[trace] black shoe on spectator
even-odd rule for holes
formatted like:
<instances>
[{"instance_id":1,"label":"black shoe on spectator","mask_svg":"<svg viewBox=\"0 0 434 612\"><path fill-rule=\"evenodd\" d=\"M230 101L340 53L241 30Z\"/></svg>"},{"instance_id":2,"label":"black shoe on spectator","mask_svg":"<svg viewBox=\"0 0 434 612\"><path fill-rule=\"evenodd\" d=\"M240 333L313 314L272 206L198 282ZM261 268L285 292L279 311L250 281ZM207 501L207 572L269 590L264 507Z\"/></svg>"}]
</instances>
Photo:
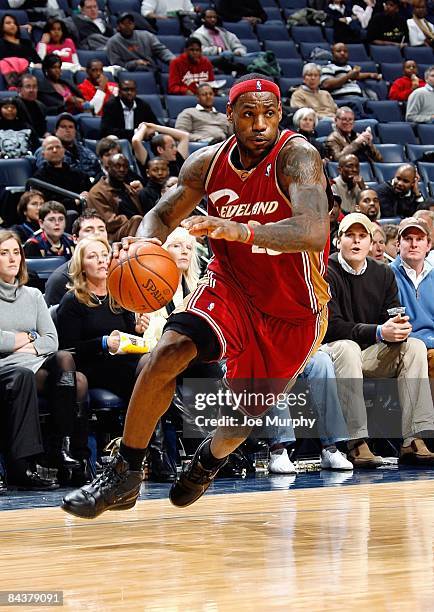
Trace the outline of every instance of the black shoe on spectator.
<instances>
[{"instance_id":1,"label":"black shoe on spectator","mask_svg":"<svg viewBox=\"0 0 434 612\"><path fill-rule=\"evenodd\" d=\"M221 459L212 469L206 469L201 463L201 453L204 447L210 444L210 438L206 438L198 448L191 461L181 474L177 480L172 486L169 494L169 498L172 504L178 507L185 507L195 502L204 494L219 471L226 463L228 458Z\"/></svg>"},{"instance_id":2,"label":"black shoe on spectator","mask_svg":"<svg viewBox=\"0 0 434 612\"><path fill-rule=\"evenodd\" d=\"M132 508L135 504L140 492L140 488L143 478L143 471L131 471L128 464L120 454L116 454L100 475L89 484L66 495L63 500L62 509L75 516L86 518L94 518L107 510L124 510Z\"/></svg>"},{"instance_id":3,"label":"black shoe on spectator","mask_svg":"<svg viewBox=\"0 0 434 612\"><path fill-rule=\"evenodd\" d=\"M48 491L58 489L59 485L55 480L42 478L37 472L29 469L24 474L18 475L10 475L8 484L10 488L18 490L39 491Z\"/></svg>"}]
</instances>

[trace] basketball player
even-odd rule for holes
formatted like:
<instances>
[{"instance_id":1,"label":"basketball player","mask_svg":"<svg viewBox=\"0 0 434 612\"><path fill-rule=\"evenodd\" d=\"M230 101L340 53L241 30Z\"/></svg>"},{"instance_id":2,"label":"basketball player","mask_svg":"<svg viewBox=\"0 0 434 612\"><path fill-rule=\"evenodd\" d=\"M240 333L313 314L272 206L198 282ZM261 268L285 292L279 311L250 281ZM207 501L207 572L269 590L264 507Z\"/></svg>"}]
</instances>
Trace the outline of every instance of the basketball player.
<instances>
[{"instance_id":1,"label":"basketball player","mask_svg":"<svg viewBox=\"0 0 434 612\"><path fill-rule=\"evenodd\" d=\"M326 328L328 287L324 277L328 252L329 227L327 186L319 153L301 135L278 130L282 114L279 88L273 81L259 74L250 74L240 78L230 90L227 115L235 134L223 143L201 149L189 157L184 164L176 188L169 190L145 218L144 236L150 241L160 245L180 223L194 236L209 235L214 253L205 281L192 295L184 312L171 316L161 338L137 380L129 406L120 450L100 476L90 484L65 496L62 509L76 516L94 518L106 510L133 508L138 496L143 476L142 467L146 448L156 423L168 408L174 394L176 377L194 361L214 361L227 358L227 382L231 385L242 379L257 381L267 379L294 380L321 342ZM171 488L170 499L175 506L188 506L205 492L230 453L246 439L252 427L240 425L229 428L220 428L200 445L192 461ZM208 197L208 216L188 216L204 196ZM127 248L132 239L125 239L122 247Z\"/></svg>"}]
</instances>

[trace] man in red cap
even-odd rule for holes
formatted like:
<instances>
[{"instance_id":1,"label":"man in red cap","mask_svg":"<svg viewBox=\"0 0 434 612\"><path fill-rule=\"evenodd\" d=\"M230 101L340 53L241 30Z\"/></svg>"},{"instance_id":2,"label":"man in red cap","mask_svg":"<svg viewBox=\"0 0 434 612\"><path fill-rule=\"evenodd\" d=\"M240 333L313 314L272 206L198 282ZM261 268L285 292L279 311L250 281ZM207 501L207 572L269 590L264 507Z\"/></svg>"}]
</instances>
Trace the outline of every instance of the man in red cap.
<instances>
[{"instance_id":1,"label":"man in red cap","mask_svg":"<svg viewBox=\"0 0 434 612\"><path fill-rule=\"evenodd\" d=\"M144 239L160 245L180 222L194 236L208 235L214 255L203 283L192 293L184 311L171 316L160 340L138 378L130 403L120 449L101 476L88 486L68 494L63 501L63 509L76 516L94 518L107 509L130 509L137 500L143 475L142 466L147 446L157 421L169 407L175 390L176 377L195 361L211 362L226 358L228 392L220 395L216 403L224 409L230 403L230 416L223 416L224 424L200 445L191 463L171 489L170 498L174 505L182 507L193 503L204 493L232 451L244 441L272 403L266 404L271 391L271 402L288 389L319 345L325 333L329 295L325 277L329 237L327 184L319 154L301 135L279 128L282 112L279 88L271 79L255 73L240 78L230 90L227 115L235 134L222 143L201 149L186 159L176 188L168 191L144 219ZM208 199L208 216L189 216L205 195ZM122 247L128 249L132 239L125 239Z\"/></svg>"}]
</instances>

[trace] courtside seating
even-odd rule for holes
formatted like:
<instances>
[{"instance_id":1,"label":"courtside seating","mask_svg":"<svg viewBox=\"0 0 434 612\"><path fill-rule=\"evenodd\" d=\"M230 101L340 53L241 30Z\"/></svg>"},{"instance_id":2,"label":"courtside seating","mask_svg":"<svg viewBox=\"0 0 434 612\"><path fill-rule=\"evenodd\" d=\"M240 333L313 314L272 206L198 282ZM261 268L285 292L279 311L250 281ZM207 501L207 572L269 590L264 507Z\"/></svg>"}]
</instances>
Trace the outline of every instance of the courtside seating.
<instances>
[{"instance_id":1,"label":"courtside seating","mask_svg":"<svg viewBox=\"0 0 434 612\"><path fill-rule=\"evenodd\" d=\"M434 124L417 124L417 133L421 144L426 145L433 145L434 149Z\"/></svg>"},{"instance_id":2,"label":"courtside seating","mask_svg":"<svg viewBox=\"0 0 434 612\"><path fill-rule=\"evenodd\" d=\"M419 64L434 64L434 53L431 47L427 46L415 47L408 46L403 49L403 54L405 59L410 59L415 61Z\"/></svg>"},{"instance_id":3,"label":"courtside seating","mask_svg":"<svg viewBox=\"0 0 434 612\"><path fill-rule=\"evenodd\" d=\"M365 108L368 113L373 115L376 120L383 123L394 122L398 122L402 121L401 107L396 100L382 100L374 101L370 100L365 103Z\"/></svg>"},{"instance_id":4,"label":"courtside seating","mask_svg":"<svg viewBox=\"0 0 434 612\"><path fill-rule=\"evenodd\" d=\"M290 34L294 42L298 44L302 42L319 42L324 41L324 39L321 27L317 26L295 26L291 28Z\"/></svg>"},{"instance_id":5,"label":"courtside seating","mask_svg":"<svg viewBox=\"0 0 434 612\"><path fill-rule=\"evenodd\" d=\"M320 47L325 49L331 52L330 44L324 41L314 42L304 42L300 43L300 51L302 58L306 61L310 61L310 57L311 53L315 47Z\"/></svg>"},{"instance_id":6,"label":"courtside seating","mask_svg":"<svg viewBox=\"0 0 434 612\"><path fill-rule=\"evenodd\" d=\"M421 159L424 153L434 151L434 143L431 145L407 144L407 151L408 159L412 162L414 162Z\"/></svg>"},{"instance_id":7,"label":"courtside seating","mask_svg":"<svg viewBox=\"0 0 434 612\"><path fill-rule=\"evenodd\" d=\"M384 80L391 83L403 75L403 69L402 62L397 63L382 63L380 67L380 71L382 75Z\"/></svg>"},{"instance_id":8,"label":"courtside seating","mask_svg":"<svg viewBox=\"0 0 434 612\"><path fill-rule=\"evenodd\" d=\"M264 43L265 49L268 50L273 51L280 63L280 59L300 59L300 55L293 41L285 40L281 40L277 41L273 40L265 40Z\"/></svg>"},{"instance_id":9,"label":"courtside seating","mask_svg":"<svg viewBox=\"0 0 434 612\"><path fill-rule=\"evenodd\" d=\"M378 123L377 128L381 143L385 143L412 144L417 144L417 140L414 132L412 128L409 124L402 122L392 123Z\"/></svg>"},{"instance_id":10,"label":"courtside seating","mask_svg":"<svg viewBox=\"0 0 434 612\"><path fill-rule=\"evenodd\" d=\"M167 114L162 105L159 95L155 94L138 94L137 97L148 103L152 109L157 118L160 123L164 123L167 117Z\"/></svg>"},{"instance_id":11,"label":"courtside seating","mask_svg":"<svg viewBox=\"0 0 434 612\"><path fill-rule=\"evenodd\" d=\"M403 162L397 163L386 163L374 162L373 166L376 178L377 178L378 182L382 182L391 181L395 175L396 171Z\"/></svg>"},{"instance_id":12,"label":"courtside seating","mask_svg":"<svg viewBox=\"0 0 434 612\"><path fill-rule=\"evenodd\" d=\"M383 163L405 163L406 159L404 151L404 146L401 144L376 144L376 148L381 154L383 158Z\"/></svg>"},{"instance_id":13,"label":"courtside seating","mask_svg":"<svg viewBox=\"0 0 434 612\"><path fill-rule=\"evenodd\" d=\"M403 60L401 53L398 47L385 45L370 45L369 51L371 57L377 64L388 63L395 63L402 62Z\"/></svg>"},{"instance_id":14,"label":"courtside seating","mask_svg":"<svg viewBox=\"0 0 434 612\"><path fill-rule=\"evenodd\" d=\"M426 184L433 182L434 182L434 163L420 162L417 163L417 164L419 171L419 173L421 177Z\"/></svg>"},{"instance_id":15,"label":"courtside seating","mask_svg":"<svg viewBox=\"0 0 434 612\"><path fill-rule=\"evenodd\" d=\"M289 40L289 34L287 29L283 24L264 24L257 24L257 33L258 37L261 41L278 40Z\"/></svg>"}]
</instances>

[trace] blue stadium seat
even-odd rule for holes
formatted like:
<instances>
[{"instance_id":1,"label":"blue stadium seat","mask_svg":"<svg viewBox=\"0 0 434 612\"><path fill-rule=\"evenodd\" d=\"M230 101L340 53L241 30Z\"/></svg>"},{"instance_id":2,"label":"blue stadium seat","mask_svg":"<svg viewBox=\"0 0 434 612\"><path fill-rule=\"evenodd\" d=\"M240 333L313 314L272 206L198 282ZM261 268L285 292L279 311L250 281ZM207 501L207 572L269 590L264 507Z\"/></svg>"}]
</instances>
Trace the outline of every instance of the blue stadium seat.
<instances>
[{"instance_id":1,"label":"blue stadium seat","mask_svg":"<svg viewBox=\"0 0 434 612\"><path fill-rule=\"evenodd\" d=\"M123 71L118 75L120 80L124 81L127 80L132 80L136 82L137 90L137 94L158 94L159 92L156 81L155 82L155 77L153 72L139 72L141 71L133 72Z\"/></svg>"},{"instance_id":2,"label":"blue stadium seat","mask_svg":"<svg viewBox=\"0 0 434 612\"><path fill-rule=\"evenodd\" d=\"M320 42L324 40L321 27L317 26L295 26L291 28L290 34L294 42L298 44L302 42Z\"/></svg>"},{"instance_id":3,"label":"blue stadium seat","mask_svg":"<svg viewBox=\"0 0 434 612\"><path fill-rule=\"evenodd\" d=\"M409 124L402 122L391 123L378 123L377 128L378 134L382 143L396 143L405 145L406 144L417 144L417 140L413 130Z\"/></svg>"},{"instance_id":4,"label":"blue stadium seat","mask_svg":"<svg viewBox=\"0 0 434 612\"><path fill-rule=\"evenodd\" d=\"M310 60L310 55L315 47L320 47L325 49L331 52L331 48L330 44L324 41L321 41L317 43L315 42L311 43L305 42L300 43L300 52L304 60Z\"/></svg>"},{"instance_id":5,"label":"blue stadium seat","mask_svg":"<svg viewBox=\"0 0 434 612\"><path fill-rule=\"evenodd\" d=\"M394 122L398 122L402 121L401 107L397 101L393 100L384 100L374 101L370 100L365 103L365 109L368 113L373 115L376 120L383 123Z\"/></svg>"},{"instance_id":6,"label":"blue stadium seat","mask_svg":"<svg viewBox=\"0 0 434 612\"><path fill-rule=\"evenodd\" d=\"M421 177L426 184L427 184L434 181L434 163L420 162L417 163L417 164L419 171Z\"/></svg>"},{"instance_id":7,"label":"blue stadium seat","mask_svg":"<svg viewBox=\"0 0 434 612\"><path fill-rule=\"evenodd\" d=\"M263 10L266 12L267 16L267 23L274 22L278 22L282 23L282 16L280 8L279 8L275 5L273 6L263 6Z\"/></svg>"},{"instance_id":8,"label":"blue stadium seat","mask_svg":"<svg viewBox=\"0 0 434 612\"><path fill-rule=\"evenodd\" d=\"M369 61L370 59L363 44L348 44L347 46L349 53L349 62L351 63L358 62L356 63Z\"/></svg>"},{"instance_id":9,"label":"blue stadium seat","mask_svg":"<svg viewBox=\"0 0 434 612\"><path fill-rule=\"evenodd\" d=\"M383 158L383 163L405 163L406 159L404 151L404 146L400 144L376 144L376 148L381 154Z\"/></svg>"},{"instance_id":10,"label":"blue stadium seat","mask_svg":"<svg viewBox=\"0 0 434 612\"><path fill-rule=\"evenodd\" d=\"M256 38L251 25L246 21L240 21L238 22L223 22L222 26L230 32L231 32L241 39L241 38L245 39Z\"/></svg>"},{"instance_id":11,"label":"blue stadium seat","mask_svg":"<svg viewBox=\"0 0 434 612\"><path fill-rule=\"evenodd\" d=\"M307 0L280 0L280 4L282 8L287 9L299 9L306 8L307 4Z\"/></svg>"},{"instance_id":12,"label":"blue stadium seat","mask_svg":"<svg viewBox=\"0 0 434 612\"><path fill-rule=\"evenodd\" d=\"M329 42L330 45L334 44L334 28L332 27L326 26L328 27L324 27L324 37L327 42Z\"/></svg>"},{"instance_id":13,"label":"blue stadium seat","mask_svg":"<svg viewBox=\"0 0 434 612\"><path fill-rule=\"evenodd\" d=\"M421 144L426 145L434 145L434 124L417 124L417 133Z\"/></svg>"},{"instance_id":14,"label":"blue stadium seat","mask_svg":"<svg viewBox=\"0 0 434 612\"><path fill-rule=\"evenodd\" d=\"M364 181L371 182L375 181L375 178L372 172L371 166L370 166L369 162L360 162L360 173L364 180ZM339 175L338 168L338 162L327 162L327 170L328 174L331 178L335 178Z\"/></svg>"},{"instance_id":15,"label":"blue stadium seat","mask_svg":"<svg viewBox=\"0 0 434 612\"><path fill-rule=\"evenodd\" d=\"M421 159L424 153L430 152L434 151L434 143L431 145L407 144L407 152L408 158L412 163Z\"/></svg>"},{"instance_id":16,"label":"blue stadium seat","mask_svg":"<svg viewBox=\"0 0 434 612\"><path fill-rule=\"evenodd\" d=\"M162 105L159 95L155 94L138 94L137 97L148 103L157 117L160 123L164 123L167 117L167 114Z\"/></svg>"},{"instance_id":17,"label":"blue stadium seat","mask_svg":"<svg viewBox=\"0 0 434 612\"><path fill-rule=\"evenodd\" d=\"M368 72L377 73L378 71L376 63L371 60L368 59L367 61L358 61L357 63L360 67L361 68L361 72Z\"/></svg>"},{"instance_id":18,"label":"blue stadium seat","mask_svg":"<svg viewBox=\"0 0 434 612\"><path fill-rule=\"evenodd\" d=\"M413 47L409 46L404 48L403 53L405 59L410 59L415 61L419 64L434 64L434 52L432 48L428 46Z\"/></svg>"},{"instance_id":19,"label":"blue stadium seat","mask_svg":"<svg viewBox=\"0 0 434 612\"><path fill-rule=\"evenodd\" d=\"M384 80L391 83L403 75L403 69L402 62L397 63L382 63L380 67L380 71L382 74Z\"/></svg>"},{"instance_id":20,"label":"blue stadium seat","mask_svg":"<svg viewBox=\"0 0 434 612\"><path fill-rule=\"evenodd\" d=\"M303 83L302 77L281 77L279 80L279 85L282 95L283 96L287 96L290 89L297 87Z\"/></svg>"},{"instance_id":21,"label":"blue stadium seat","mask_svg":"<svg viewBox=\"0 0 434 612\"><path fill-rule=\"evenodd\" d=\"M289 34L287 29L283 24L257 24L257 33L258 37L261 41L278 40L289 40Z\"/></svg>"},{"instance_id":22,"label":"blue stadium seat","mask_svg":"<svg viewBox=\"0 0 434 612\"><path fill-rule=\"evenodd\" d=\"M403 60L399 47L384 45L370 45L369 49L371 58L378 64L385 63L395 63L402 62Z\"/></svg>"},{"instance_id":23,"label":"blue stadium seat","mask_svg":"<svg viewBox=\"0 0 434 612\"><path fill-rule=\"evenodd\" d=\"M5 10L0 10L0 20L2 19L5 14L7 14L11 15L15 17L19 25L24 25L29 23L29 19L26 10L20 10L9 9Z\"/></svg>"},{"instance_id":24,"label":"blue stadium seat","mask_svg":"<svg viewBox=\"0 0 434 612\"><path fill-rule=\"evenodd\" d=\"M362 132L368 127L370 127L375 143L377 136L377 129L378 121L375 119L371 119L361 119L355 120L354 125L354 130L358 133Z\"/></svg>"},{"instance_id":25,"label":"blue stadium seat","mask_svg":"<svg viewBox=\"0 0 434 612\"><path fill-rule=\"evenodd\" d=\"M81 114L78 119L79 121L79 127L81 134L83 138L94 139L99 139L100 133L101 117L97 117L85 114Z\"/></svg>"},{"instance_id":26,"label":"blue stadium seat","mask_svg":"<svg viewBox=\"0 0 434 612\"><path fill-rule=\"evenodd\" d=\"M141 8L141 4L140 0L107 0L107 6L110 13L115 15L120 13L132 11L139 13Z\"/></svg>"},{"instance_id":27,"label":"blue stadium seat","mask_svg":"<svg viewBox=\"0 0 434 612\"><path fill-rule=\"evenodd\" d=\"M26 258L26 262L28 269L34 272L38 275L40 279L47 280L53 271L61 265L66 262L66 257L57 256L54 257Z\"/></svg>"},{"instance_id":28,"label":"blue stadium seat","mask_svg":"<svg viewBox=\"0 0 434 612\"><path fill-rule=\"evenodd\" d=\"M429 192L429 194L432 196L430 197L434 197L434 182L429 182L428 186Z\"/></svg>"},{"instance_id":29,"label":"blue stadium seat","mask_svg":"<svg viewBox=\"0 0 434 612\"><path fill-rule=\"evenodd\" d=\"M333 130L333 121L330 119L323 119L318 122L318 123L316 127L316 131L318 135L318 137L325 137L329 135Z\"/></svg>"},{"instance_id":30,"label":"blue stadium seat","mask_svg":"<svg viewBox=\"0 0 434 612\"><path fill-rule=\"evenodd\" d=\"M297 78L302 80L302 75L303 63L301 59L285 59L279 58L278 61L281 69L281 73L283 77L293 78Z\"/></svg>"},{"instance_id":31,"label":"blue stadium seat","mask_svg":"<svg viewBox=\"0 0 434 612\"><path fill-rule=\"evenodd\" d=\"M261 51L261 47L259 42L256 38L252 38L248 39L244 38L239 41L247 48L247 52L250 53L255 52L259 52ZM243 59L241 58L237 58L237 62L239 59Z\"/></svg>"},{"instance_id":32,"label":"blue stadium seat","mask_svg":"<svg viewBox=\"0 0 434 612\"><path fill-rule=\"evenodd\" d=\"M2 159L0 162L0 189L5 188L24 187L27 180L31 177L33 173L32 160L28 158L24 158L22 159Z\"/></svg>"},{"instance_id":33,"label":"blue stadium seat","mask_svg":"<svg viewBox=\"0 0 434 612\"><path fill-rule=\"evenodd\" d=\"M184 51L185 43L185 38L182 36L163 36L157 35L160 42L176 55L178 55Z\"/></svg>"},{"instance_id":34,"label":"blue stadium seat","mask_svg":"<svg viewBox=\"0 0 434 612\"><path fill-rule=\"evenodd\" d=\"M74 77L73 73L69 70L68 70L63 69L61 73L62 78L72 82L74 81ZM41 68L32 68L31 72L38 80L42 80L45 78L44 76Z\"/></svg>"},{"instance_id":35,"label":"blue stadium seat","mask_svg":"<svg viewBox=\"0 0 434 612\"><path fill-rule=\"evenodd\" d=\"M214 105L217 111L226 114L227 97L225 96L215 96L214 101ZM197 101L195 99L194 105L196 105Z\"/></svg>"},{"instance_id":36,"label":"blue stadium seat","mask_svg":"<svg viewBox=\"0 0 434 612\"><path fill-rule=\"evenodd\" d=\"M386 163L374 162L373 166L376 178L377 178L378 182L382 182L391 181L395 175L396 171L402 163Z\"/></svg>"},{"instance_id":37,"label":"blue stadium seat","mask_svg":"<svg viewBox=\"0 0 434 612\"><path fill-rule=\"evenodd\" d=\"M300 56L298 52L294 42L285 40L283 41L268 40L264 42L266 50L269 50L274 52L280 62L281 57L283 59L300 59Z\"/></svg>"},{"instance_id":38,"label":"blue stadium seat","mask_svg":"<svg viewBox=\"0 0 434 612\"><path fill-rule=\"evenodd\" d=\"M175 120L181 111L187 108L195 107L197 100L195 96L169 95L166 98L166 105L168 112L169 118Z\"/></svg>"},{"instance_id":39,"label":"blue stadium seat","mask_svg":"<svg viewBox=\"0 0 434 612\"><path fill-rule=\"evenodd\" d=\"M90 59L97 59L101 60L104 66L109 66L110 64L106 52L102 50L82 50L78 49L77 52L80 63L81 66L86 67L87 63Z\"/></svg>"},{"instance_id":40,"label":"blue stadium seat","mask_svg":"<svg viewBox=\"0 0 434 612\"><path fill-rule=\"evenodd\" d=\"M162 36L168 35L173 36L173 35L177 36L182 35L180 28L180 23L178 19L159 19L157 24L158 32L157 36L164 35Z\"/></svg>"}]
</instances>

